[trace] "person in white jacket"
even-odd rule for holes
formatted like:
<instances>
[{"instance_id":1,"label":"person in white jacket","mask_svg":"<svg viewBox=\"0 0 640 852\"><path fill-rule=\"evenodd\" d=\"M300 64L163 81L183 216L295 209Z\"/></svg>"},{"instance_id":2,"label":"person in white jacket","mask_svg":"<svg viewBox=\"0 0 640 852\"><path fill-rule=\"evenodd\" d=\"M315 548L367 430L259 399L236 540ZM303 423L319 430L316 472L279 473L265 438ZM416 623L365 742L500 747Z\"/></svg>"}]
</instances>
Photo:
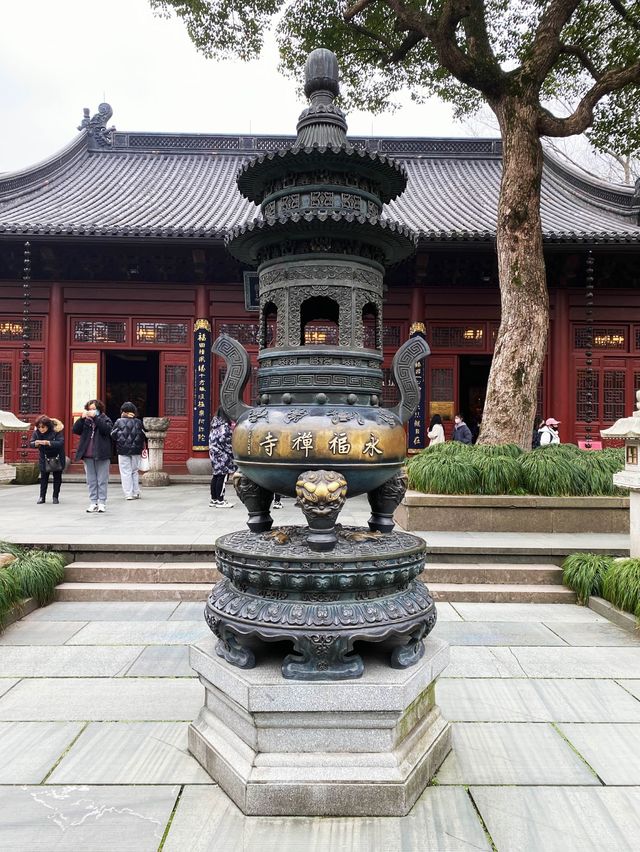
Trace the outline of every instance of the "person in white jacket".
<instances>
[{"instance_id":1,"label":"person in white jacket","mask_svg":"<svg viewBox=\"0 0 640 852\"><path fill-rule=\"evenodd\" d=\"M427 434L430 440L429 446L439 444L445 442L445 435L441 417L439 414L435 414L431 419Z\"/></svg>"},{"instance_id":2,"label":"person in white jacket","mask_svg":"<svg viewBox=\"0 0 640 852\"><path fill-rule=\"evenodd\" d=\"M557 427L561 423L554 418L547 418L543 427L539 430L540 436L540 446L548 446L552 444L560 444L560 439Z\"/></svg>"}]
</instances>

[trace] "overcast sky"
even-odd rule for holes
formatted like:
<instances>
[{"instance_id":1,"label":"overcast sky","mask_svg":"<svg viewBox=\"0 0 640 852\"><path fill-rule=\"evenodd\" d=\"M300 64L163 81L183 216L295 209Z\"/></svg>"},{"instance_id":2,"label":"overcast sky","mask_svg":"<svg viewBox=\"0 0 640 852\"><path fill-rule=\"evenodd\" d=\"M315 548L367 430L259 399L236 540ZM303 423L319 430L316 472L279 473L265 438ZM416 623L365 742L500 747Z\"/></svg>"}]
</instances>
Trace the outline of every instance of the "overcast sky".
<instances>
[{"instance_id":1,"label":"overcast sky","mask_svg":"<svg viewBox=\"0 0 640 852\"><path fill-rule=\"evenodd\" d=\"M120 130L143 131L227 133L292 133L303 104L296 95L294 82L276 73L277 59L274 48L266 49L259 61L249 63L208 61L197 53L179 20L154 17L146 0L0 0L0 172L19 170L47 158L73 139L85 106L94 114L100 101L107 100L113 107L112 123ZM380 116L354 112L348 116L350 133L357 135L471 136L471 130L453 121L449 108L435 101L417 107L406 98L402 111Z\"/></svg>"}]
</instances>

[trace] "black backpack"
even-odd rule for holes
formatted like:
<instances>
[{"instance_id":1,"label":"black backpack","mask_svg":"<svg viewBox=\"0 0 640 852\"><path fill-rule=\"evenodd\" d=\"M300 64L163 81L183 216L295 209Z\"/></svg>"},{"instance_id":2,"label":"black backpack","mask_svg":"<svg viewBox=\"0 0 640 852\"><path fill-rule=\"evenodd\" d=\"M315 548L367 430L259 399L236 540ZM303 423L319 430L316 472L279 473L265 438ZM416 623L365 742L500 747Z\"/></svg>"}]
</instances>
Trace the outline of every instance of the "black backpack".
<instances>
[{"instance_id":1,"label":"black backpack","mask_svg":"<svg viewBox=\"0 0 640 852\"><path fill-rule=\"evenodd\" d=\"M541 439L540 430L534 429L532 437L532 450L541 446Z\"/></svg>"}]
</instances>

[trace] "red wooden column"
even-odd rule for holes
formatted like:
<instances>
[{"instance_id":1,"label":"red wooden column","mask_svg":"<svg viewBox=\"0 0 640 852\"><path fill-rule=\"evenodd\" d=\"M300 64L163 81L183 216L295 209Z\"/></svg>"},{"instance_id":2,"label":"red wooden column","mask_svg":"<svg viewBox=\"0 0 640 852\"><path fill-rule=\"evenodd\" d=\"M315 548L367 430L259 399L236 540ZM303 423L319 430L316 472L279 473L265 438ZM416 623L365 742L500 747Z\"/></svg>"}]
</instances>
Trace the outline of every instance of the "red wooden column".
<instances>
[{"instance_id":1,"label":"red wooden column","mask_svg":"<svg viewBox=\"0 0 640 852\"><path fill-rule=\"evenodd\" d=\"M560 288L554 291L554 309L550 332L549 351L549 369L545 378L548 388L546 395L549 407L544 412L545 417L554 417L561 422L560 433L562 441L572 440L574 418L570 410L575 403L575 392L571 388L571 370L572 366L569 312L569 294L567 289Z\"/></svg>"},{"instance_id":2,"label":"red wooden column","mask_svg":"<svg viewBox=\"0 0 640 852\"><path fill-rule=\"evenodd\" d=\"M205 319L209 322L209 298L207 285L202 284L198 284L196 289L195 302L195 319Z\"/></svg>"},{"instance_id":3,"label":"red wooden column","mask_svg":"<svg viewBox=\"0 0 640 852\"><path fill-rule=\"evenodd\" d=\"M48 416L57 418L63 421L67 413L66 398L66 379L69 366L66 349L66 325L64 309L64 296L62 283L53 282L50 287L48 333L47 339L46 366L46 383L44 391L45 412ZM69 428L71 424L64 424Z\"/></svg>"},{"instance_id":4,"label":"red wooden column","mask_svg":"<svg viewBox=\"0 0 640 852\"><path fill-rule=\"evenodd\" d=\"M410 325L417 323L425 323L425 297L423 287L415 283L411 293L410 318Z\"/></svg>"}]
</instances>

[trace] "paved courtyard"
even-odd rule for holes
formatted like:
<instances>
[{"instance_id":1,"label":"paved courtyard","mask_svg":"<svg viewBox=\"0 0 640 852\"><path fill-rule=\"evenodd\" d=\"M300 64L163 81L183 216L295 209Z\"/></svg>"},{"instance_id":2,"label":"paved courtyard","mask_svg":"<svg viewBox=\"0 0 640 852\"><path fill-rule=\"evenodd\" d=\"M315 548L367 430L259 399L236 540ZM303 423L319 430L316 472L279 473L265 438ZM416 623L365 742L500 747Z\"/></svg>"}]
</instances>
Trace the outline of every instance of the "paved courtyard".
<instances>
[{"instance_id":1,"label":"paved courtyard","mask_svg":"<svg viewBox=\"0 0 640 852\"><path fill-rule=\"evenodd\" d=\"M513 850L636 850L640 833L640 640L587 609L571 605L440 603L436 635L451 642L451 662L436 691L444 715L454 722L454 750L410 814L403 818L246 818L187 753L186 727L199 711L204 691L188 666L188 644L208 635L200 603L162 603L54 603L13 624L0 639L0 848L19 852L107 852L161 850L165 852L338 850L362 852L486 849Z\"/></svg>"},{"instance_id":2,"label":"paved courtyard","mask_svg":"<svg viewBox=\"0 0 640 852\"><path fill-rule=\"evenodd\" d=\"M622 630L590 610L572 605L456 603L438 604L439 620L434 635L451 642L451 663L438 683L437 697L446 718L452 720L454 749L411 813L403 818L246 818L193 760L186 749L186 729L199 711L204 692L189 666L188 645L208 635L200 603L62 603L35 611L0 634L0 848L20 852L206 852L383 852L487 850L540 852L637 849L640 832L640 638ZM113 481L105 516L85 515L86 489L82 483L64 482L60 505L35 506L37 487L0 487L0 537L22 542L100 544L103 549L183 547L196 553L224 532L244 526L245 512L240 505L229 511L209 509L206 482L145 490L141 501L125 502ZM571 537L443 533L424 533L429 545L463 540L478 546L577 546ZM370 512L365 498L349 501L343 523L364 524ZM628 536L582 536L580 546L628 547ZM289 499L276 521L300 524L300 513Z\"/></svg>"}]
</instances>

